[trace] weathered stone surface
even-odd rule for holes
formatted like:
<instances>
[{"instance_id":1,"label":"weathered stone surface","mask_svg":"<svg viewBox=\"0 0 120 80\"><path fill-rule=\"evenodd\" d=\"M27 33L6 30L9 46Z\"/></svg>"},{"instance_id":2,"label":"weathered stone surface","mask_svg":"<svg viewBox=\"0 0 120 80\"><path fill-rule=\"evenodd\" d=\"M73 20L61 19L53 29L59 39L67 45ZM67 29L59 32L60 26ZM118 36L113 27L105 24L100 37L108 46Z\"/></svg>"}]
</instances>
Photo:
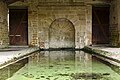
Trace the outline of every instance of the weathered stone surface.
<instances>
[{"instance_id":1,"label":"weathered stone surface","mask_svg":"<svg viewBox=\"0 0 120 80\"><path fill-rule=\"evenodd\" d=\"M88 0L44 0L24 0L23 2L19 1L9 5L10 6L15 6L22 7L28 6L28 45L31 46L38 46L44 48L49 48L50 46L50 37L51 37L49 32L50 30L50 26L54 20L61 18L63 18L69 20L73 25L75 30L74 33L74 38L75 38L74 42L67 43L63 43L66 44L70 44L74 43L75 47L77 48L81 48L85 46L86 45L90 45L92 37L91 39L92 32L91 34L92 26L92 6L90 5L85 4L85 2ZM58 42L62 42L60 41L62 40L58 39ZM59 26L55 26L58 27L58 32L59 30ZM56 34L61 34L59 33L53 33ZM64 29L63 27L63 31L65 31ZM61 35L64 36L64 34ZM6 28L5 30L7 30ZM60 36L58 37L60 38Z\"/></svg>"},{"instance_id":2,"label":"weathered stone surface","mask_svg":"<svg viewBox=\"0 0 120 80\"><path fill-rule=\"evenodd\" d=\"M7 6L4 2L0 1L0 48L7 47L9 42L8 34L8 30L7 19L7 15L8 11Z\"/></svg>"},{"instance_id":3,"label":"weathered stone surface","mask_svg":"<svg viewBox=\"0 0 120 80\"><path fill-rule=\"evenodd\" d=\"M45 4L50 4L48 3L43 4L39 3L35 4L36 2L35 3L31 3L31 6L30 4L28 9L29 13L29 18L28 16L29 22L29 45L36 45L41 47L42 48L49 48L51 43L51 39L53 43L57 41L59 43L61 42L62 44L59 45L63 45L68 44L71 45L73 42L76 48L81 48L87 45L91 44L91 32L89 32L93 29L91 29L92 24L91 20L92 14L92 9L90 5L89 6L81 5L77 6L67 5L63 5L65 6L60 5L56 6L50 5L45 6ZM57 30L53 32L50 32L50 24L51 26L53 21L57 19L61 19L60 18L68 19L73 25L73 26L75 30L75 34L74 35L75 41L71 42L70 42L71 40L67 40L71 43L65 42L63 44L62 41L60 38L60 36L66 37L65 36L64 34L60 34L59 30L65 31L65 28L61 29L60 30L60 25L62 25L67 28L67 26L70 26L65 24L67 23L62 24L62 23L58 25L56 24L55 26ZM52 40L51 37L50 33L53 33L58 36L58 40L53 40L55 37L56 36L52 36ZM34 35L33 37L32 34L36 34L36 36L33 40ZM71 37L67 38L69 39ZM85 13L88 12L87 14ZM65 47L67 46L62 46ZM60 4L62 4L61 2ZM60 23L59 21L58 23ZM67 33L67 30L66 31ZM56 32L58 33L55 33Z\"/></svg>"},{"instance_id":4,"label":"weathered stone surface","mask_svg":"<svg viewBox=\"0 0 120 80\"><path fill-rule=\"evenodd\" d=\"M110 42L111 46L120 46L120 17L119 19L120 15L120 9L119 11L120 5L119 7L120 1L118 0L114 0L110 3L112 3L110 9Z\"/></svg>"},{"instance_id":5,"label":"weathered stone surface","mask_svg":"<svg viewBox=\"0 0 120 80\"><path fill-rule=\"evenodd\" d=\"M83 48L83 50L88 51L95 56L102 60L106 62L107 64L108 65L115 71L120 74L120 61L119 57L116 57L116 55L119 56L118 54L120 53L118 52L119 53L115 52L115 49L113 52L109 50L108 50L104 47L105 48L99 47L97 47L87 46ZM119 49L117 50L116 48L116 51L119 51ZM111 50L113 50L112 48ZM115 56L115 57L114 58L114 56Z\"/></svg>"},{"instance_id":6,"label":"weathered stone surface","mask_svg":"<svg viewBox=\"0 0 120 80\"><path fill-rule=\"evenodd\" d=\"M86 45L90 45L92 40L92 6L90 5L108 5L110 4L110 0L24 0L23 2L19 1L9 5L12 6L28 6L28 39L29 45L34 46L40 46L40 44L43 44L44 46L44 48L49 48L49 28L51 24L55 19L64 18L65 18L71 21L75 28L75 47L77 48L81 48L85 46ZM120 44L120 27L119 29L120 21L120 12L119 8L120 8L119 4L120 2L119 0L111 0L110 11L110 42L111 46L119 46ZM2 20L4 19L0 18L0 22L4 21ZM90 2L92 4L87 4ZM2 12L6 9L2 10L1 8ZM1 29L3 29L2 26ZM84 35L81 34L85 33L84 34ZM2 5L1 6L3 9ZM2 43L1 41L0 43ZM40 43L41 42L43 43Z\"/></svg>"}]
</instances>

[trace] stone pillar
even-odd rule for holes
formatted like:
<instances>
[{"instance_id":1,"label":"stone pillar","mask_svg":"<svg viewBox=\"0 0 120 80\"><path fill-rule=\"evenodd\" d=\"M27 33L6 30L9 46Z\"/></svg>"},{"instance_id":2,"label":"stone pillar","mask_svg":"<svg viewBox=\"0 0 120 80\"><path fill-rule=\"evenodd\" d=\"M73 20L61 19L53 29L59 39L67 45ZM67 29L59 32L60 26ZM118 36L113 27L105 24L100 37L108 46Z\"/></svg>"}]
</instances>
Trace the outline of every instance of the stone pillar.
<instances>
[{"instance_id":1,"label":"stone pillar","mask_svg":"<svg viewBox=\"0 0 120 80\"><path fill-rule=\"evenodd\" d=\"M8 33L8 28L7 19L8 11L7 4L1 1L0 2L0 48L2 48L7 47L9 42Z\"/></svg>"},{"instance_id":2,"label":"stone pillar","mask_svg":"<svg viewBox=\"0 0 120 80\"><path fill-rule=\"evenodd\" d=\"M87 5L86 8L86 35L85 39L86 37L85 41L85 45L91 45L92 43L92 5Z\"/></svg>"},{"instance_id":3,"label":"stone pillar","mask_svg":"<svg viewBox=\"0 0 120 80\"><path fill-rule=\"evenodd\" d=\"M119 34L118 38L119 36L118 41L118 45L120 48L120 0L117 0L117 8L118 12L117 10L118 14L118 36Z\"/></svg>"},{"instance_id":4,"label":"stone pillar","mask_svg":"<svg viewBox=\"0 0 120 80\"><path fill-rule=\"evenodd\" d=\"M120 9L119 11L120 5L119 7L120 1L118 0L114 0L111 2L110 13L110 42L111 46L115 46L119 47L120 45Z\"/></svg>"},{"instance_id":5,"label":"stone pillar","mask_svg":"<svg viewBox=\"0 0 120 80\"><path fill-rule=\"evenodd\" d=\"M38 4L37 0L31 0L31 2L28 8L28 35L29 33L28 38L28 42L29 46L39 46L39 42L38 37L39 33L38 35L38 20L39 22L38 17L38 8L34 5L38 5L37 2Z\"/></svg>"}]
</instances>

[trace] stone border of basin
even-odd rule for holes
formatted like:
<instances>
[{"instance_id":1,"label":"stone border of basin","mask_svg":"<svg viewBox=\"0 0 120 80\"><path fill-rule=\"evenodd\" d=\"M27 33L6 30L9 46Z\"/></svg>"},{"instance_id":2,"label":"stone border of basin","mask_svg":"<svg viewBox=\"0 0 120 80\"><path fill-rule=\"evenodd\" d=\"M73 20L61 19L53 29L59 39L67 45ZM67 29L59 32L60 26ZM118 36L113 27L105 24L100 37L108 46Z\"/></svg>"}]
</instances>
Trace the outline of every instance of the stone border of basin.
<instances>
[{"instance_id":1,"label":"stone border of basin","mask_svg":"<svg viewBox=\"0 0 120 80\"><path fill-rule=\"evenodd\" d=\"M120 74L120 60L113 58L111 56L113 53L105 51L95 48L94 48L90 46L86 46L82 49L86 52L89 52L90 53L94 56L104 61L105 61L105 63L109 66L115 71L119 74Z\"/></svg>"},{"instance_id":2,"label":"stone border of basin","mask_svg":"<svg viewBox=\"0 0 120 80\"><path fill-rule=\"evenodd\" d=\"M17 54L9 60L6 60L4 63L0 64L0 69L1 69L15 63L19 61L29 57L32 53L36 52L40 49L36 47L32 48L24 49L18 52L14 52Z\"/></svg>"}]
</instances>

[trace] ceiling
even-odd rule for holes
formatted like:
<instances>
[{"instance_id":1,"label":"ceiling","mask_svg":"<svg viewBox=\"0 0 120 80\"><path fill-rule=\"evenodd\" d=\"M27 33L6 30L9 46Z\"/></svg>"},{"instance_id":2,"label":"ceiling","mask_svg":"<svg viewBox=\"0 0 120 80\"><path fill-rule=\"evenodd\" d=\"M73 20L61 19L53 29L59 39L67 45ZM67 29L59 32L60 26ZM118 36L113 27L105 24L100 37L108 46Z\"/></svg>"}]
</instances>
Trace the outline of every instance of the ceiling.
<instances>
[{"instance_id":1,"label":"ceiling","mask_svg":"<svg viewBox=\"0 0 120 80\"><path fill-rule=\"evenodd\" d=\"M24 2L24 0L1 0L7 3L8 5L17 1L23 1ZM112 0L103 0L103 1L111 2ZM99 1L99 0L93 0L93 1ZM100 1L101 1L101 0Z\"/></svg>"},{"instance_id":2,"label":"ceiling","mask_svg":"<svg viewBox=\"0 0 120 80\"><path fill-rule=\"evenodd\" d=\"M17 1L25 1L23 0L2 0L8 4L8 5Z\"/></svg>"}]
</instances>

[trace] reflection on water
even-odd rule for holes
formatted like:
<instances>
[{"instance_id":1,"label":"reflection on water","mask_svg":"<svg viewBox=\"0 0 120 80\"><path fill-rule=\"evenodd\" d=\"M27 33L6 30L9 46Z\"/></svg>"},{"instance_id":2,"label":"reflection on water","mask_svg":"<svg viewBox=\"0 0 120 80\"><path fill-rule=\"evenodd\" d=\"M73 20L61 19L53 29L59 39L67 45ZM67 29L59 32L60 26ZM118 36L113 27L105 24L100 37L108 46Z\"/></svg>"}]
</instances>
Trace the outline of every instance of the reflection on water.
<instances>
[{"instance_id":1,"label":"reflection on water","mask_svg":"<svg viewBox=\"0 0 120 80\"><path fill-rule=\"evenodd\" d=\"M14 74L11 78L7 79L8 80L120 80L120 75L119 75L112 70L111 69L111 68L100 62L89 54L82 51L44 51L42 52L38 52L34 53L29 57L29 61L28 64L27 64Z\"/></svg>"}]
</instances>

